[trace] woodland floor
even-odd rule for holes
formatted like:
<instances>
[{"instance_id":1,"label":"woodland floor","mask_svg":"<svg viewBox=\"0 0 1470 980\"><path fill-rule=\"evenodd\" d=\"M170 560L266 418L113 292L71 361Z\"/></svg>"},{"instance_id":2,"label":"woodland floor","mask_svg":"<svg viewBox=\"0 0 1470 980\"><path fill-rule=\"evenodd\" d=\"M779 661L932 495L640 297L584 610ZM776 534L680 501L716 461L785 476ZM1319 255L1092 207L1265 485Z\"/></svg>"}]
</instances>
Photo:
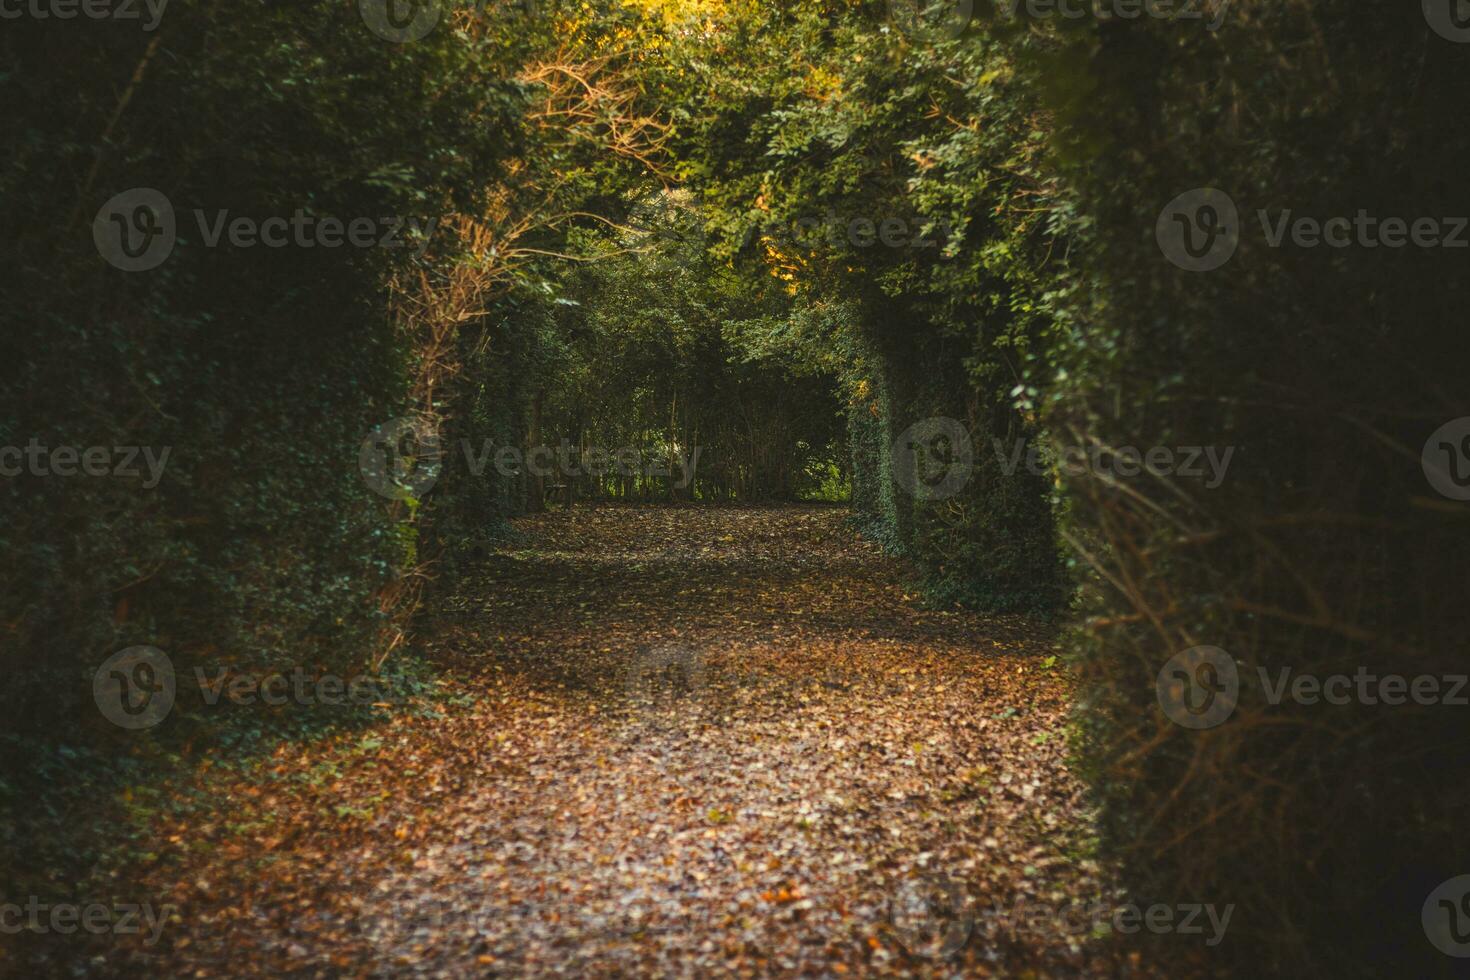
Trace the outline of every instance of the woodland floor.
<instances>
[{"instance_id":1,"label":"woodland floor","mask_svg":"<svg viewBox=\"0 0 1470 980\"><path fill-rule=\"evenodd\" d=\"M457 693L450 703L331 740L281 746L262 778L217 784L217 819L158 828L162 858L144 878L151 895L181 908L157 945L133 950L131 963L154 976L839 975L1119 976L1149 972L1122 942L1055 913L1085 903L1118 900L1093 859L1080 785L1066 768L1067 680L1050 656L1048 631L1027 620L925 609L905 588L902 567L848 530L837 508L581 508L519 520L519 543L490 553L450 608L438 610L430 645Z\"/></svg>"}]
</instances>

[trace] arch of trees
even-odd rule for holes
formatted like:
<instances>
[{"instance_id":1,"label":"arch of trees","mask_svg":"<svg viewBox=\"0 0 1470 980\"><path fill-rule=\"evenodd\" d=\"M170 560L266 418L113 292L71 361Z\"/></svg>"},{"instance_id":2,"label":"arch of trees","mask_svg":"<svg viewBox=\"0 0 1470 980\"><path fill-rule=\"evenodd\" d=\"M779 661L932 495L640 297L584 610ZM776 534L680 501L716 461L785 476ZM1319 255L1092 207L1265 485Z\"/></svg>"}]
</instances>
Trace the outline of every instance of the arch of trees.
<instances>
[{"instance_id":1,"label":"arch of trees","mask_svg":"<svg viewBox=\"0 0 1470 980\"><path fill-rule=\"evenodd\" d=\"M1273 714L1266 705L1208 733L1172 727L1156 708L1154 676L1178 651L1206 644L1230 650L1249 678L1279 670L1448 674L1464 669L1470 539L1466 510L1425 483L1420 447L1441 424L1467 414L1464 250L1276 245L1259 215L1469 215L1470 119L1460 105L1470 51L1430 30L1418 6L1349 0L1235 0L1218 30L1163 18L1062 20L979 5L963 31L902 30L881 1L543 3L529 9L446 3L439 27L412 42L385 40L344 3L216 5L173 0L155 32L49 19L8 23L0 37L4 143L0 443L172 447L156 488L123 481L2 480L0 628L6 751L34 753L48 731L86 719L87 677L105 653L137 642L165 646L189 666L230 658L382 664L412 641L416 614L509 517L545 505L548 480L521 467L472 470L454 448L432 493L388 503L363 484L356 463L364 432L394 416L428 419L446 446L629 448L661 461L701 448L692 478L583 472L551 481L577 498L710 501L846 497L862 531L915 561L934 600L1060 618L1078 679L1077 750L1100 803L1107 846L1140 894L1221 894L1238 903L1253 965L1274 973L1370 971L1378 900L1463 869L1469 729L1452 709ZM240 215L411 216L437 221L404 248L268 248L209 241L194 213ZM91 223L111 197L144 186L167 196L180 228L172 254L154 270L127 273L98 258ZM1198 273L1168 261L1155 238L1160 209L1181 192L1218 187L1238 206L1238 248L1225 267ZM973 476L957 494L907 492L905 433L933 418L958 420L973 442ZM1060 464L1077 447L1107 455L1129 447L1230 447L1228 479L1146 472L1134 480ZM6 804L25 801L30 775L0 774ZM1014 466L1016 446L1037 447L1042 466Z\"/></svg>"}]
</instances>

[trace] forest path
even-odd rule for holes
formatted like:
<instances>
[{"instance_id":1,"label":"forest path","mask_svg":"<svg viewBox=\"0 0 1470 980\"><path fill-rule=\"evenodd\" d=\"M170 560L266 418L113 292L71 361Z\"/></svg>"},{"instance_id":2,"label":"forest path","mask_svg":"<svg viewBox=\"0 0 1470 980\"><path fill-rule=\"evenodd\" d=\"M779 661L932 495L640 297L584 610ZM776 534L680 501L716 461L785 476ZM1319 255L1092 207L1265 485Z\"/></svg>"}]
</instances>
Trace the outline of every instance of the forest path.
<instances>
[{"instance_id":1,"label":"forest path","mask_svg":"<svg viewBox=\"0 0 1470 980\"><path fill-rule=\"evenodd\" d=\"M1068 683L1047 655L1047 632L1027 620L925 610L903 589L900 566L845 529L845 511L816 507L723 509L607 506L523 518L519 543L493 552L438 619L432 644L463 695L440 711L398 714L391 723L323 745L282 747L273 784L228 786L220 826L179 828L194 841L192 868L160 868L150 884L185 910L165 941L145 954L157 975L236 976L262 971L323 976L971 974L976 975L1113 975L1134 972L1114 942L1089 938L1090 924L1069 913L1085 903L1111 899L1088 852L1080 786L1064 765Z\"/></svg>"}]
</instances>

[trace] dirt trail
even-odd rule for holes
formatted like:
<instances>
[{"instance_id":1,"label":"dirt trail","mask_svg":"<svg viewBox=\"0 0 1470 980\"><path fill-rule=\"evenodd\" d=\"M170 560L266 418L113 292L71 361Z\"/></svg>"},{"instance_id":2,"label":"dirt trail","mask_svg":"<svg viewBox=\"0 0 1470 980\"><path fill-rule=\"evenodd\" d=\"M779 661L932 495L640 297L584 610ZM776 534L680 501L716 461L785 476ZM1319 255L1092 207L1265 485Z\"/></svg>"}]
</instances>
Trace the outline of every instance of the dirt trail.
<instances>
[{"instance_id":1,"label":"dirt trail","mask_svg":"<svg viewBox=\"0 0 1470 980\"><path fill-rule=\"evenodd\" d=\"M155 975L238 976L267 971L304 976L993 974L998 975L1131 974L1130 958L1068 910L1110 898L1091 859L1078 784L1065 768L1066 682L1046 650L1046 633L1028 621L922 609L903 589L899 566L844 529L844 512L825 508L723 509L599 507L520 520L521 542L493 553L438 615L431 644L462 692L461 703L320 745L283 747L267 780L222 787L219 822L164 830L183 858L160 863L148 884L182 909L160 943L135 962Z\"/></svg>"}]
</instances>

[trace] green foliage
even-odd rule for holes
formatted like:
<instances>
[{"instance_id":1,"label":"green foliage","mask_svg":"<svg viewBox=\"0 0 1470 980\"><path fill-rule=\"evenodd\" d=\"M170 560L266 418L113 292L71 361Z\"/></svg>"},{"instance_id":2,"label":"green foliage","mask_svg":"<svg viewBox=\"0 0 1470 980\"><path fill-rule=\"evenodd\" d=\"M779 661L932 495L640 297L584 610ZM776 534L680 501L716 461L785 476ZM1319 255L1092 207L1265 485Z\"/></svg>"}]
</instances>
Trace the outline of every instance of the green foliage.
<instances>
[{"instance_id":1,"label":"green foliage","mask_svg":"<svg viewBox=\"0 0 1470 980\"><path fill-rule=\"evenodd\" d=\"M1052 196L1054 179L1040 162L1045 136L1035 127L1035 109L999 45L988 41L940 52L911 47L856 9L837 17L827 4L805 3L739 11L702 39L685 39L670 53L669 100L687 107L676 134L683 171L714 235L712 250L750 278L768 274L786 284L794 303L795 345L812 363L828 363L848 393L855 518L864 532L919 561L935 594L992 609L1057 610L1066 598L1047 484L1030 472L1003 472L991 443L1039 435L1009 395L1016 386L1039 383L1047 373L1046 349L1056 325L1050 295L1059 289L1050 262L1058 228L1039 204ZM920 500L894 482L894 443L911 425L926 418L951 418L965 426L976 446L976 474L956 499Z\"/></svg>"},{"instance_id":2,"label":"green foliage","mask_svg":"<svg viewBox=\"0 0 1470 980\"><path fill-rule=\"evenodd\" d=\"M408 549L357 472L358 446L371 427L399 413L408 357L384 306L383 279L415 264L413 249L237 246L199 233L194 211L238 217L433 218L478 199L516 139L521 87L499 79L497 48L447 31L415 45L389 45L338 3L250 4L233 10L175 0L156 36L126 32L106 21L11 20L0 42L0 80L12 159L0 181L0 213L13 232L1 246L11 285L0 328L6 373L0 431L5 446L137 446L170 453L157 488L119 477L23 475L0 484L7 519L0 534L11 560L1 575L5 725L22 731L43 732L63 717L90 717L90 674L109 653L134 643L162 647L184 672L195 663L358 664L371 654L379 626L374 592L392 579ZM91 218L109 197L133 187L154 187L171 201L180 231L172 254L156 269L128 274L104 263L92 241Z\"/></svg>"},{"instance_id":3,"label":"green foliage","mask_svg":"<svg viewBox=\"0 0 1470 980\"><path fill-rule=\"evenodd\" d=\"M716 501L796 498L814 493L827 477L824 469L845 464L839 405L823 365L806 356L812 343L791 320L791 299L773 278L742 276L708 256L697 237L686 237L700 217L676 199L662 196L631 209L631 229L614 235L587 233L572 236L571 246L592 260L563 282L562 295L551 307L561 353L556 370L546 375L544 416L540 421L540 442L555 446L563 438L574 448L635 449L646 459L698 456L687 487L679 477L629 478L614 474L571 480L583 496L650 496Z\"/></svg>"},{"instance_id":4,"label":"green foliage","mask_svg":"<svg viewBox=\"0 0 1470 980\"><path fill-rule=\"evenodd\" d=\"M1172 728L1158 714L1153 678L1172 654L1205 643L1226 648L1244 668L1350 674L1360 663L1411 676L1462 672L1468 542L1464 511L1429 495L1419 464L1424 438L1466 406L1463 253L1454 250L1270 247L1255 214L1438 216L1470 214L1463 173L1470 123L1456 102L1470 49L1439 40L1413 4L1235 0L1219 31L1163 18L1005 19L984 3L962 37L922 43L884 26L877 3L711 4L699 25L668 5L577 3L522 22L456 22L411 45L383 42L343 3L210 5L173 0L159 35L129 35L104 22L22 19L0 33L0 92L9 165L0 176L8 302L0 313L0 446L137 446L171 454L155 488L127 478L21 476L0 481L2 741L31 764L0 776L0 803L14 807L50 781L96 780L112 733L89 707L91 670L130 643L161 646L179 665L360 667L380 639L385 593L422 562L451 574L514 515L541 507L545 481L491 464L473 473L459 449L629 447L661 459L699 447L697 477L682 491L666 478L576 477L580 495L713 500L849 497L862 533L915 560L934 601L1051 614L1076 601L1087 618L1067 642L1086 695L1077 728L1080 762L1101 804L1106 846L1140 895L1239 904L1222 964L1264 972L1369 974L1416 939L1417 919L1380 928L1376 911L1470 864L1458 827L1470 742L1453 709L1284 711L1246 702L1232 723L1201 733ZM246 248L203 240L194 209L253 218L494 215L523 230L478 254L438 240L429 250ZM444 386L414 389L444 420L445 472L430 495L393 509L356 472L362 436L405 410L411 379L442 356ZM1209 185L1231 194L1243 216L1239 251L1223 270L1185 273L1164 259L1153 236L1161 207L1178 193ZM108 267L92 247L90 221L105 200L135 186L157 188L175 205L181 236L166 264L139 274ZM1076 447L1233 447L1234 467L1218 488L1167 473L1121 482L1058 472L1063 449ZM454 274L502 261L463 308L445 349L419 350L388 314L387 283L455 284ZM960 423L975 449L967 482L936 500L905 490L906 432L936 417ZM187 695L148 753L193 736L233 748L264 733L211 721ZM1006 466L1013 448L1035 445L1049 469ZM568 111L555 90L569 70L587 101ZM91 720L66 747L52 737L79 716Z\"/></svg>"}]
</instances>

